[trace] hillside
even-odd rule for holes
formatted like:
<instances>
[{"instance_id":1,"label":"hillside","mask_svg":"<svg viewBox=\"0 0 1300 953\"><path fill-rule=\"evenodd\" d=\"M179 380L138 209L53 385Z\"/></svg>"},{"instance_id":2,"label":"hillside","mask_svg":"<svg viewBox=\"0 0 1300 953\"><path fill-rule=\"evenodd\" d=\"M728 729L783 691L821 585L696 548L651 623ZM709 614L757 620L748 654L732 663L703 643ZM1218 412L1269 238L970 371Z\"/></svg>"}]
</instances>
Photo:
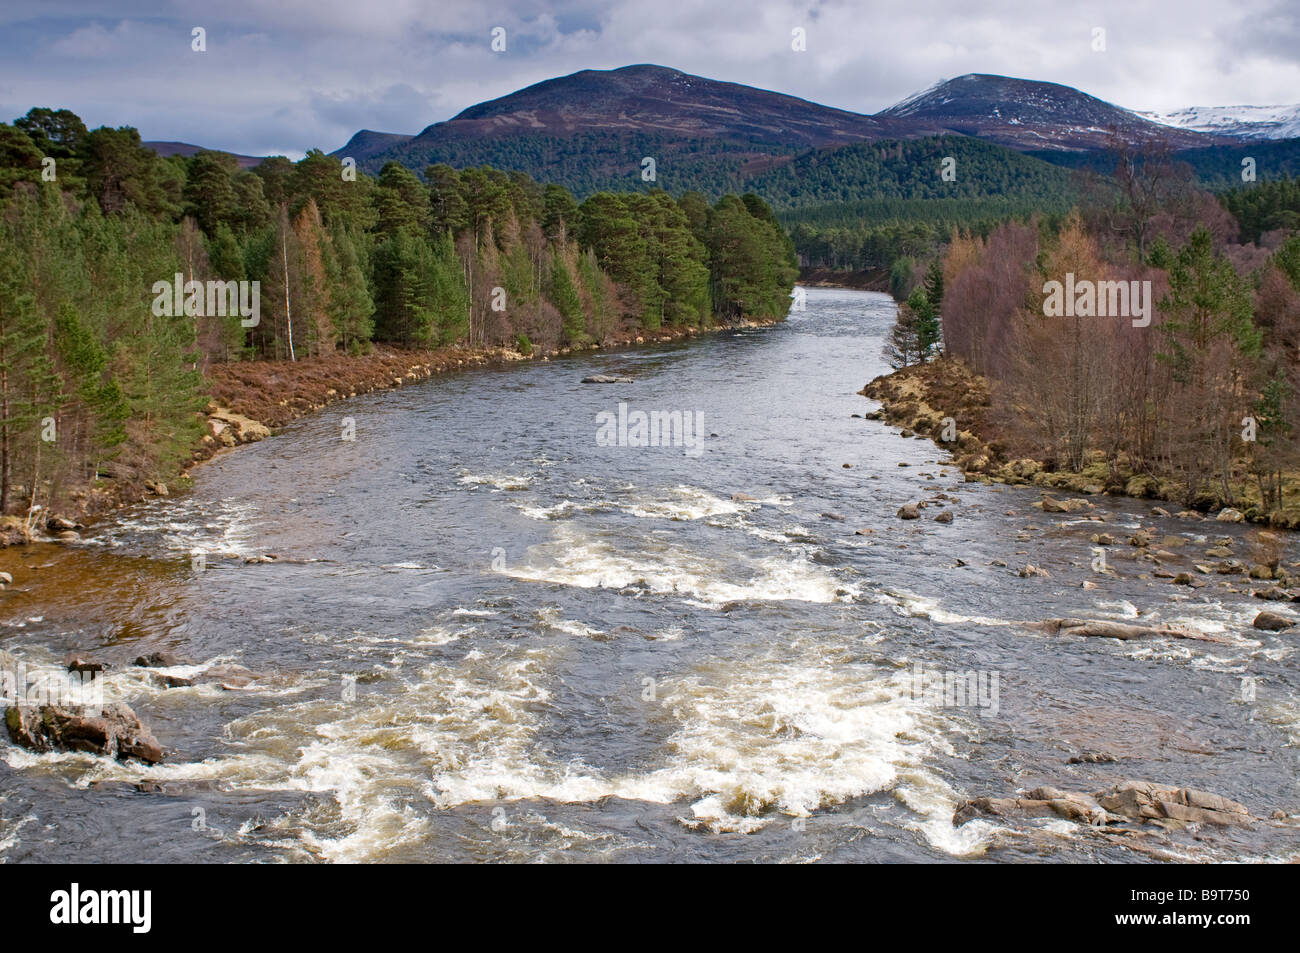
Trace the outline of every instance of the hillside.
<instances>
[{"instance_id":1,"label":"hillside","mask_svg":"<svg viewBox=\"0 0 1300 953\"><path fill-rule=\"evenodd\" d=\"M907 140L894 140L807 152L790 162L749 179L745 186L765 198L774 208L788 209L835 203L890 199L919 200L985 199L992 197L1049 204L1073 193L1072 172L1035 157L1018 153L996 144L956 135ZM952 158L953 180L945 181L940 172L946 158Z\"/></svg>"},{"instance_id":2,"label":"hillside","mask_svg":"<svg viewBox=\"0 0 1300 953\"><path fill-rule=\"evenodd\" d=\"M1215 138L1207 134L1165 126L1073 88L1059 84L992 75L971 73L940 83L882 111L877 118L941 126L946 131L989 140L1018 149L1077 151L1103 148L1114 130L1130 141L1160 137L1167 139L1175 148L1189 148L1215 144Z\"/></svg>"},{"instance_id":3,"label":"hillside","mask_svg":"<svg viewBox=\"0 0 1300 953\"><path fill-rule=\"evenodd\" d=\"M190 158L201 152L210 151L221 151L188 143L169 141L146 141L141 143L145 147L150 149L164 158L175 155ZM238 167L242 169L250 169L260 164L266 157L257 157L244 155L232 154L237 161Z\"/></svg>"}]
</instances>

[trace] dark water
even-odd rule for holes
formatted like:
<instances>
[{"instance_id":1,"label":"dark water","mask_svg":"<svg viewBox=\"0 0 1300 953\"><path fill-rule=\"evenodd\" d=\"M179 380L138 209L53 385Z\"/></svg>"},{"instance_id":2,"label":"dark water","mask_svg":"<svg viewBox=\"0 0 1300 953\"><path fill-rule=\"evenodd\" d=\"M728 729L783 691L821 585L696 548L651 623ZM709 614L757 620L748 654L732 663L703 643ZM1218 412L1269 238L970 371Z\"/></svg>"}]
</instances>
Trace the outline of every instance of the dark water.
<instances>
[{"instance_id":1,"label":"dark water","mask_svg":"<svg viewBox=\"0 0 1300 953\"><path fill-rule=\"evenodd\" d=\"M1147 527L1185 540L1186 569L1223 535L1244 559L1254 543L1247 529L1155 517L1139 502L1095 498L1103 523L1031 510L1037 491L966 484L933 445L854 416L873 406L855 393L883 368L878 348L894 312L885 295L817 289L786 324L669 346L446 377L340 404L201 468L192 494L135 509L79 547L0 552L16 584L0 598L4 665L52 666L73 647L114 663L106 692L129 703L173 754L155 769L81 754L32 755L0 740L0 858L13 861L658 861L1147 860L1119 838L1057 820L1020 835L996 820L951 826L959 799L1045 785L1092 792L1127 777L1198 787L1241 800L1265 820L1248 830L1144 837L1168 859L1287 859L1298 850L1296 638L1249 629L1260 602L1229 591L1223 576L1201 590L1138 577L1154 568L1111 549L1112 576L1092 572L1091 533ZM628 409L699 412L705 436L699 454L680 447L598 446L597 413ZM1175 622L1226 638L1226 643L1055 638L1016 623L1062 615ZM165 689L130 660L163 647L198 665L241 663L261 676L242 691L211 684ZM940 706L914 696L915 667L974 673L999 690L980 705ZM898 521L898 506L946 494L956 522ZM1117 763L1066 765L1082 750L1107 751ZM581 385L593 372L632 377L634 384ZM1025 562L1048 568L1051 579L1018 577ZM1243 698L1243 677L1254 677L1255 700Z\"/></svg>"}]
</instances>

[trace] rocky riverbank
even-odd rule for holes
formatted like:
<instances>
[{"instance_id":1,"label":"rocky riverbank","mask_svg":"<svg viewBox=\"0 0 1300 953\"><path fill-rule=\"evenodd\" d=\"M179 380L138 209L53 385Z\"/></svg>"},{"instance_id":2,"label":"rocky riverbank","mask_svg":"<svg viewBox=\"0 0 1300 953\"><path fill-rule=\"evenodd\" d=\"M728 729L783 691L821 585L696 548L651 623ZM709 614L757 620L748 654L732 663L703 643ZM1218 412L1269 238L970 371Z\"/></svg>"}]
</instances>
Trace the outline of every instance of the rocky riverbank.
<instances>
[{"instance_id":1,"label":"rocky riverbank","mask_svg":"<svg viewBox=\"0 0 1300 953\"><path fill-rule=\"evenodd\" d=\"M1049 491L1087 495L1107 494L1171 502L1168 508L1156 508L1162 514L1197 520L1211 518L1226 522L1255 522L1282 529L1300 529L1300 508L1268 513L1249 503L1210 512L1184 508L1172 502L1181 498L1183 488L1174 482L1145 473L1114 470L1099 453L1079 472L1053 469L1044 459L1011 455L995 438L990 421L991 391L989 382L953 359L941 358L928 364L907 367L872 380L859 393L880 403L880 409L863 415L902 428L902 437L928 438L953 454L953 462L964 472L967 482L995 482L1010 485L1035 485Z\"/></svg>"},{"instance_id":2,"label":"rocky riverbank","mask_svg":"<svg viewBox=\"0 0 1300 953\"><path fill-rule=\"evenodd\" d=\"M578 353L676 341L737 327L758 326L764 322L744 322L710 328L672 327L627 330L610 335L603 343L548 349L534 347L526 354L514 349L453 347L422 350L406 350L379 345L366 355L337 354L294 361L246 361L212 365L206 371L211 399L204 411L204 432L177 478L171 480L129 461L118 460L102 466L95 483L72 488L58 506L26 516L0 517L0 546L23 545L35 542L77 542L88 525L121 507L186 488L193 468L225 450L267 438L277 428L339 400L419 381L442 373L535 360L545 361Z\"/></svg>"}]
</instances>

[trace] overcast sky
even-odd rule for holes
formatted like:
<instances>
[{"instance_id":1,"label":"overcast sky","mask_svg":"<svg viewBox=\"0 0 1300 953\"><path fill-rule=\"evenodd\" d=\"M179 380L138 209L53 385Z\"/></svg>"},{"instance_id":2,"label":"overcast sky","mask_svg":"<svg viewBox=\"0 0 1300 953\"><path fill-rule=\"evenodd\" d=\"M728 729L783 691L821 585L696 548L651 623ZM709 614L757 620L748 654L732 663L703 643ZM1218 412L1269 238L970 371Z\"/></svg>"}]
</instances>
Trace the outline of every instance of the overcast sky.
<instances>
[{"instance_id":1,"label":"overcast sky","mask_svg":"<svg viewBox=\"0 0 1300 953\"><path fill-rule=\"evenodd\" d=\"M0 121L9 121L37 105L72 108L90 125L134 125L148 140L180 140L241 153L301 155L308 147L336 150L359 128L412 133L472 105L544 79L582 69L654 63L718 79L755 85L850 110L872 113L919 89L967 72L995 73L1063 83L1129 108L1170 109L1190 105L1285 104L1300 102L1300 0L1127 0L1092 2L941 0L790 2L784 0L562 0L555 2L468 0L137 0L5 0L0 6ZM506 28L506 52L491 51L491 30ZM206 29L206 53L190 49L194 27ZM791 50L791 30L806 30L807 52ZM1105 52L1093 51L1093 30L1105 29Z\"/></svg>"}]
</instances>

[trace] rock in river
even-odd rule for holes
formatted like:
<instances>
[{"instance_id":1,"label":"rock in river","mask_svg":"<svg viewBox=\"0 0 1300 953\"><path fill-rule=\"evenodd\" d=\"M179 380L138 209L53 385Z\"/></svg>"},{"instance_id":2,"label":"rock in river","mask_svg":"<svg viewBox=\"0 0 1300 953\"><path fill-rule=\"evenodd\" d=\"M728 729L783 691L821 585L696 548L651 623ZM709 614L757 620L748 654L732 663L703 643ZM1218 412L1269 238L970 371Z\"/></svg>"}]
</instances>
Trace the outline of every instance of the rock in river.
<instances>
[{"instance_id":1,"label":"rock in river","mask_svg":"<svg viewBox=\"0 0 1300 953\"><path fill-rule=\"evenodd\" d=\"M126 704L114 703L104 707L98 715L84 714L75 709L56 706L11 706L6 710L5 721L11 739L19 746L40 752L55 750L81 751L116 757L120 760L133 758L152 764L161 762L165 756L161 745Z\"/></svg>"},{"instance_id":2,"label":"rock in river","mask_svg":"<svg viewBox=\"0 0 1300 953\"><path fill-rule=\"evenodd\" d=\"M1267 631L1281 631L1296 625L1295 621L1276 613L1265 611L1258 613L1252 624L1254 628Z\"/></svg>"},{"instance_id":3,"label":"rock in river","mask_svg":"<svg viewBox=\"0 0 1300 953\"><path fill-rule=\"evenodd\" d=\"M997 798L979 797L967 800L958 805L953 818L954 826L959 826L982 814L1010 818L1053 816L1098 826L1131 820L1150 822L1167 827L1179 827L1186 824L1205 823L1223 826L1245 826L1253 819L1246 806L1220 796L1196 790L1156 784L1151 782L1126 780L1105 791L1092 794L1062 791L1046 786L1035 788L1022 797Z\"/></svg>"}]
</instances>

